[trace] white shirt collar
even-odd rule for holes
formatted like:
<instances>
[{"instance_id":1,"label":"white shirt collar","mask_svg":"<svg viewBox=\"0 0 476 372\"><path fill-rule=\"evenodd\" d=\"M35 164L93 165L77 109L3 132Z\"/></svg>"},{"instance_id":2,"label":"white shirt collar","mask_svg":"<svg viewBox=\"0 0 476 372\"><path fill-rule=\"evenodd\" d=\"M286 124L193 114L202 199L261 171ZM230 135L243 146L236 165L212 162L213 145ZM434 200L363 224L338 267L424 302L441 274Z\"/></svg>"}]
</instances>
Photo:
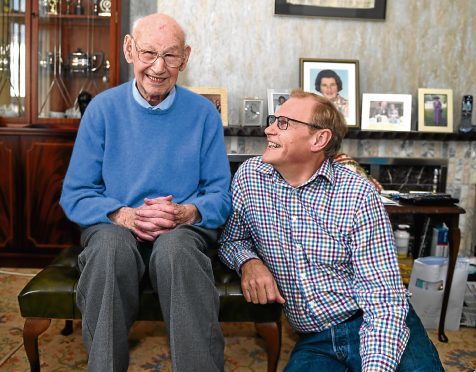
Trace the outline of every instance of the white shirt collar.
<instances>
[{"instance_id":1,"label":"white shirt collar","mask_svg":"<svg viewBox=\"0 0 476 372\"><path fill-rule=\"evenodd\" d=\"M132 92L133 96L137 103L139 103L142 107L153 110L165 110L169 108L172 104L174 100L176 94L176 90L175 85L164 100L157 105L155 106L150 105L141 95L136 85L136 79L134 79L132 85Z\"/></svg>"}]
</instances>

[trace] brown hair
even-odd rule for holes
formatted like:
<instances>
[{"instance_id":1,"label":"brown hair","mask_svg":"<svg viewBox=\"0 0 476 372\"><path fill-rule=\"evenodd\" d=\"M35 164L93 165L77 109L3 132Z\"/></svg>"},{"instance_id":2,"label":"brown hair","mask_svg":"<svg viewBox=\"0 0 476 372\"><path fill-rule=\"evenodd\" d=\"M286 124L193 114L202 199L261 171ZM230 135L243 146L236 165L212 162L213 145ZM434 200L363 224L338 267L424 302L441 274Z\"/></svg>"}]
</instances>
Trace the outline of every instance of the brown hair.
<instances>
[{"instance_id":1,"label":"brown hair","mask_svg":"<svg viewBox=\"0 0 476 372\"><path fill-rule=\"evenodd\" d=\"M339 151L342 141L346 134L348 129L343 115L338 110L332 102L326 98L313 93L305 92L301 89L296 89L291 92L290 97L299 98L304 98L311 97L315 100L316 104L313 111L312 124L315 124L322 128L331 129L332 133L332 136L324 151L326 158L332 158ZM311 127L308 128L313 131L318 130Z\"/></svg>"}]
</instances>

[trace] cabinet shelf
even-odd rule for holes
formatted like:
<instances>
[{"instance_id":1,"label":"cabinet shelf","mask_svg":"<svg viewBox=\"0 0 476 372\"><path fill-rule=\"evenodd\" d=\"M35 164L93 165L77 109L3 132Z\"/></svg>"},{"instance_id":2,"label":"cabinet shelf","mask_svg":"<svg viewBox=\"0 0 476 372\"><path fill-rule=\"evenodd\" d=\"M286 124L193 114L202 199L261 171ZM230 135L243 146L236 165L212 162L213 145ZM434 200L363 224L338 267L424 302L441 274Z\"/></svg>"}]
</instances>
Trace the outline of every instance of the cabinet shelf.
<instances>
[{"instance_id":1,"label":"cabinet shelf","mask_svg":"<svg viewBox=\"0 0 476 372\"><path fill-rule=\"evenodd\" d=\"M25 17L25 12L0 12L0 18L3 19L24 19Z\"/></svg>"},{"instance_id":2,"label":"cabinet shelf","mask_svg":"<svg viewBox=\"0 0 476 372\"><path fill-rule=\"evenodd\" d=\"M98 25L103 25L107 26L111 20L110 16L96 16L64 15L59 15L57 16L51 15L49 16L43 16L39 17L39 21L41 25L56 24L62 22L69 24L74 24L75 26L79 26L83 25L85 26L93 24Z\"/></svg>"}]
</instances>

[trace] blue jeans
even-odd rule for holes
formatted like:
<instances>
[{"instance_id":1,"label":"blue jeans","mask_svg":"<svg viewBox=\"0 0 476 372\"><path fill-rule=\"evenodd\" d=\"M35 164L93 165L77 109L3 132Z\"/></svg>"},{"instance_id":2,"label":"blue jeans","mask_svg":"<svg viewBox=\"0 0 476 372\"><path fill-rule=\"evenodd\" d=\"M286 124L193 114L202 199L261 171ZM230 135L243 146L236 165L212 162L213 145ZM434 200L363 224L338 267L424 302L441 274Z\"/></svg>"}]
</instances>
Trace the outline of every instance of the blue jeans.
<instances>
[{"instance_id":1,"label":"blue jeans","mask_svg":"<svg viewBox=\"0 0 476 372\"><path fill-rule=\"evenodd\" d=\"M324 371L328 372L349 371L361 371L362 362L359 352L360 341L359 330L363 320L362 315L356 319L339 324L321 332L301 335L293 350L289 361L285 368L284 372ZM406 319L406 323L410 330L410 339L397 368L398 372L429 372L444 371L435 347L429 338L418 316L410 305L410 309Z\"/></svg>"}]
</instances>

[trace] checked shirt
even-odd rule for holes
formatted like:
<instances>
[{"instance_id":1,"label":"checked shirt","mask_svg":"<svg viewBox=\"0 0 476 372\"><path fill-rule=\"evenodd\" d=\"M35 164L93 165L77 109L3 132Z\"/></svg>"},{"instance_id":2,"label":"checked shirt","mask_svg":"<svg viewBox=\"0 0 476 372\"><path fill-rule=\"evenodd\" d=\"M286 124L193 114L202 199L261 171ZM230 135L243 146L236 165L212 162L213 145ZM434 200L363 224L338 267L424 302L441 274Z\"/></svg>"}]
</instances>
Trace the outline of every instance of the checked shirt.
<instances>
[{"instance_id":1,"label":"checked shirt","mask_svg":"<svg viewBox=\"0 0 476 372\"><path fill-rule=\"evenodd\" d=\"M405 289L402 284L398 268L392 229L385 209L375 188L366 180L339 164L327 160L306 183L298 187L291 187L271 165L263 163L260 157L255 157L242 164L232 183L233 212L228 221L220 240L220 257L229 267L238 271L245 262L253 258L260 258L271 271L285 300L284 311L291 326L299 333L319 332L347 319L360 308L364 311L364 320L360 332L360 350L363 370L384 370L395 369L408 341L409 333L405 323L408 306Z\"/></svg>"}]
</instances>

